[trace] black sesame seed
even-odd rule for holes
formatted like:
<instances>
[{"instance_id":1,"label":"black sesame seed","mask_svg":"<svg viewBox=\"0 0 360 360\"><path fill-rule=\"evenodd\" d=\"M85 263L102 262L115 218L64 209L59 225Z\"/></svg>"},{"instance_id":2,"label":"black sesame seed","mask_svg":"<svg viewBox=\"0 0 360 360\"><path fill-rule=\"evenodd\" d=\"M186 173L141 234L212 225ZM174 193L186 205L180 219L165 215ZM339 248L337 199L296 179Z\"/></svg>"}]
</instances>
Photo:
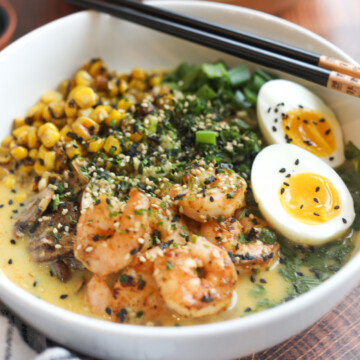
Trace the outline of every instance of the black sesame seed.
<instances>
[{"instance_id":1,"label":"black sesame seed","mask_svg":"<svg viewBox=\"0 0 360 360\"><path fill-rule=\"evenodd\" d=\"M16 190L15 189L11 189L12 194L13 193L16 193Z\"/></svg>"},{"instance_id":2,"label":"black sesame seed","mask_svg":"<svg viewBox=\"0 0 360 360\"><path fill-rule=\"evenodd\" d=\"M13 204L13 200L9 200L8 204L11 205Z\"/></svg>"},{"instance_id":3,"label":"black sesame seed","mask_svg":"<svg viewBox=\"0 0 360 360\"><path fill-rule=\"evenodd\" d=\"M313 197L313 200L314 202L319 203L319 199L315 197L314 199Z\"/></svg>"},{"instance_id":4,"label":"black sesame seed","mask_svg":"<svg viewBox=\"0 0 360 360\"><path fill-rule=\"evenodd\" d=\"M16 240L12 239L11 238L10 242L13 246L14 245L16 244Z\"/></svg>"},{"instance_id":5,"label":"black sesame seed","mask_svg":"<svg viewBox=\"0 0 360 360\"><path fill-rule=\"evenodd\" d=\"M316 187L315 192L319 192L320 191L320 187Z\"/></svg>"},{"instance_id":6,"label":"black sesame seed","mask_svg":"<svg viewBox=\"0 0 360 360\"><path fill-rule=\"evenodd\" d=\"M99 200L98 198L95 202L96 205L99 205L101 202L100 198Z\"/></svg>"},{"instance_id":7,"label":"black sesame seed","mask_svg":"<svg viewBox=\"0 0 360 360\"><path fill-rule=\"evenodd\" d=\"M304 205L302 203L300 206L300 209L303 209Z\"/></svg>"},{"instance_id":8,"label":"black sesame seed","mask_svg":"<svg viewBox=\"0 0 360 360\"><path fill-rule=\"evenodd\" d=\"M332 161L334 160L334 157L330 157L329 160Z\"/></svg>"},{"instance_id":9,"label":"black sesame seed","mask_svg":"<svg viewBox=\"0 0 360 360\"><path fill-rule=\"evenodd\" d=\"M98 234L94 236L92 240L95 242L99 240L99 235Z\"/></svg>"},{"instance_id":10,"label":"black sesame seed","mask_svg":"<svg viewBox=\"0 0 360 360\"><path fill-rule=\"evenodd\" d=\"M0 208L3 208L5 206L2 204L0 204Z\"/></svg>"},{"instance_id":11,"label":"black sesame seed","mask_svg":"<svg viewBox=\"0 0 360 360\"><path fill-rule=\"evenodd\" d=\"M250 277L250 281L253 283L255 283L256 280L254 276L252 274Z\"/></svg>"},{"instance_id":12,"label":"black sesame seed","mask_svg":"<svg viewBox=\"0 0 360 360\"><path fill-rule=\"evenodd\" d=\"M287 124L286 129L289 130L290 130L290 128Z\"/></svg>"},{"instance_id":13,"label":"black sesame seed","mask_svg":"<svg viewBox=\"0 0 360 360\"><path fill-rule=\"evenodd\" d=\"M108 198L106 198L106 203L109 205L111 205L111 200Z\"/></svg>"},{"instance_id":14,"label":"black sesame seed","mask_svg":"<svg viewBox=\"0 0 360 360\"><path fill-rule=\"evenodd\" d=\"M130 252L131 255L135 255L137 251L135 247L134 250L133 248Z\"/></svg>"},{"instance_id":15,"label":"black sesame seed","mask_svg":"<svg viewBox=\"0 0 360 360\"><path fill-rule=\"evenodd\" d=\"M337 205L333 208L336 210L338 210L340 207L341 206Z\"/></svg>"},{"instance_id":16,"label":"black sesame seed","mask_svg":"<svg viewBox=\"0 0 360 360\"><path fill-rule=\"evenodd\" d=\"M214 202L214 200L213 196L210 196L210 202Z\"/></svg>"},{"instance_id":17,"label":"black sesame seed","mask_svg":"<svg viewBox=\"0 0 360 360\"><path fill-rule=\"evenodd\" d=\"M314 212L313 215L318 216L320 216L318 213Z\"/></svg>"},{"instance_id":18,"label":"black sesame seed","mask_svg":"<svg viewBox=\"0 0 360 360\"><path fill-rule=\"evenodd\" d=\"M329 129L325 131L325 135L326 135L330 134L331 130L332 129Z\"/></svg>"},{"instance_id":19,"label":"black sesame seed","mask_svg":"<svg viewBox=\"0 0 360 360\"><path fill-rule=\"evenodd\" d=\"M308 120L304 119L303 122L303 123L308 124L309 123Z\"/></svg>"},{"instance_id":20,"label":"black sesame seed","mask_svg":"<svg viewBox=\"0 0 360 360\"><path fill-rule=\"evenodd\" d=\"M204 295L201 299L202 302L207 303L211 302L213 301L213 297L212 299L211 295Z\"/></svg>"},{"instance_id":21,"label":"black sesame seed","mask_svg":"<svg viewBox=\"0 0 360 360\"><path fill-rule=\"evenodd\" d=\"M290 178L291 176L290 172L289 174L286 175L286 178Z\"/></svg>"},{"instance_id":22,"label":"black sesame seed","mask_svg":"<svg viewBox=\"0 0 360 360\"><path fill-rule=\"evenodd\" d=\"M321 275L317 270L313 270L313 272L316 278L321 279Z\"/></svg>"},{"instance_id":23,"label":"black sesame seed","mask_svg":"<svg viewBox=\"0 0 360 360\"><path fill-rule=\"evenodd\" d=\"M269 114L271 110L271 107L269 107L267 111Z\"/></svg>"},{"instance_id":24,"label":"black sesame seed","mask_svg":"<svg viewBox=\"0 0 360 360\"><path fill-rule=\"evenodd\" d=\"M284 168L282 168L278 171L281 173L285 173L286 171L286 169Z\"/></svg>"},{"instance_id":25,"label":"black sesame seed","mask_svg":"<svg viewBox=\"0 0 360 360\"><path fill-rule=\"evenodd\" d=\"M22 207L26 204L23 203L18 204L21 206L19 207Z\"/></svg>"},{"instance_id":26,"label":"black sesame seed","mask_svg":"<svg viewBox=\"0 0 360 360\"><path fill-rule=\"evenodd\" d=\"M342 218L343 223L346 224L347 222L348 221L344 218Z\"/></svg>"},{"instance_id":27,"label":"black sesame seed","mask_svg":"<svg viewBox=\"0 0 360 360\"><path fill-rule=\"evenodd\" d=\"M296 158L295 165L299 165L300 162L298 158L297 160Z\"/></svg>"},{"instance_id":28,"label":"black sesame seed","mask_svg":"<svg viewBox=\"0 0 360 360\"><path fill-rule=\"evenodd\" d=\"M177 222L180 218L180 216L181 215L178 214L174 215L174 216L171 221L172 222Z\"/></svg>"},{"instance_id":29,"label":"black sesame seed","mask_svg":"<svg viewBox=\"0 0 360 360\"><path fill-rule=\"evenodd\" d=\"M35 281L34 280L33 287L36 287L37 285L37 281Z\"/></svg>"},{"instance_id":30,"label":"black sesame seed","mask_svg":"<svg viewBox=\"0 0 360 360\"><path fill-rule=\"evenodd\" d=\"M16 209L11 211L16 214L17 212L18 214L18 210Z\"/></svg>"},{"instance_id":31,"label":"black sesame seed","mask_svg":"<svg viewBox=\"0 0 360 360\"><path fill-rule=\"evenodd\" d=\"M262 278L258 281L261 281L259 282L265 284L268 282L264 279Z\"/></svg>"},{"instance_id":32,"label":"black sesame seed","mask_svg":"<svg viewBox=\"0 0 360 360\"><path fill-rule=\"evenodd\" d=\"M250 312L251 310L251 308L249 307L245 309L244 312Z\"/></svg>"},{"instance_id":33,"label":"black sesame seed","mask_svg":"<svg viewBox=\"0 0 360 360\"><path fill-rule=\"evenodd\" d=\"M303 109L304 107L302 105L298 105L299 108Z\"/></svg>"},{"instance_id":34,"label":"black sesame seed","mask_svg":"<svg viewBox=\"0 0 360 360\"><path fill-rule=\"evenodd\" d=\"M279 257L279 263L281 264L285 264L285 260L283 258Z\"/></svg>"},{"instance_id":35,"label":"black sesame seed","mask_svg":"<svg viewBox=\"0 0 360 360\"><path fill-rule=\"evenodd\" d=\"M291 185L289 183L285 182L283 182L284 185L289 187Z\"/></svg>"},{"instance_id":36,"label":"black sesame seed","mask_svg":"<svg viewBox=\"0 0 360 360\"><path fill-rule=\"evenodd\" d=\"M60 294L60 299L65 299L69 296L66 294L62 294L61 296Z\"/></svg>"},{"instance_id":37,"label":"black sesame seed","mask_svg":"<svg viewBox=\"0 0 360 360\"><path fill-rule=\"evenodd\" d=\"M295 290L297 293L301 293L300 289L299 288L296 284L293 284L293 286Z\"/></svg>"},{"instance_id":38,"label":"black sesame seed","mask_svg":"<svg viewBox=\"0 0 360 360\"><path fill-rule=\"evenodd\" d=\"M277 129L274 125L272 128L273 133L274 132L278 131L277 130Z\"/></svg>"},{"instance_id":39,"label":"black sesame seed","mask_svg":"<svg viewBox=\"0 0 360 360\"><path fill-rule=\"evenodd\" d=\"M13 262L13 260L11 259L10 260L9 258L8 263L10 266Z\"/></svg>"},{"instance_id":40,"label":"black sesame seed","mask_svg":"<svg viewBox=\"0 0 360 360\"><path fill-rule=\"evenodd\" d=\"M179 194L174 197L174 201L175 201L179 200L185 196L187 195L185 194Z\"/></svg>"},{"instance_id":41,"label":"black sesame seed","mask_svg":"<svg viewBox=\"0 0 360 360\"><path fill-rule=\"evenodd\" d=\"M318 121L322 123L325 122L325 119L323 118Z\"/></svg>"},{"instance_id":42,"label":"black sesame seed","mask_svg":"<svg viewBox=\"0 0 360 360\"><path fill-rule=\"evenodd\" d=\"M274 254L272 251L268 256L269 259L272 259L274 255Z\"/></svg>"},{"instance_id":43,"label":"black sesame seed","mask_svg":"<svg viewBox=\"0 0 360 360\"><path fill-rule=\"evenodd\" d=\"M285 190L285 188L281 188L281 192L280 190L281 195L284 194Z\"/></svg>"},{"instance_id":44,"label":"black sesame seed","mask_svg":"<svg viewBox=\"0 0 360 360\"><path fill-rule=\"evenodd\" d=\"M233 218L229 221L232 223L234 223L236 220L236 218Z\"/></svg>"},{"instance_id":45,"label":"black sesame seed","mask_svg":"<svg viewBox=\"0 0 360 360\"><path fill-rule=\"evenodd\" d=\"M108 307L106 307L105 311L110 317L112 314L112 310Z\"/></svg>"},{"instance_id":46,"label":"black sesame seed","mask_svg":"<svg viewBox=\"0 0 360 360\"><path fill-rule=\"evenodd\" d=\"M301 272L297 271L296 273L298 276L302 277L305 275Z\"/></svg>"}]
</instances>

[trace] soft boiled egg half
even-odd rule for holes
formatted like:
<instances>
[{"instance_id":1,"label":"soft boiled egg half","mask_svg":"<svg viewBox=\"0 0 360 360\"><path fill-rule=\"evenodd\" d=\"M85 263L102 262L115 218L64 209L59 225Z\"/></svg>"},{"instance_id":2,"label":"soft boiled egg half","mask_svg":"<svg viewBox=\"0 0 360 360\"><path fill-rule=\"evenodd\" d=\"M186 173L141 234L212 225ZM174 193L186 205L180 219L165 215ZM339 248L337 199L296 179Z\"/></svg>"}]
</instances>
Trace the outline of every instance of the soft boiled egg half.
<instances>
[{"instance_id":1,"label":"soft boiled egg half","mask_svg":"<svg viewBox=\"0 0 360 360\"><path fill-rule=\"evenodd\" d=\"M289 144L275 144L267 147L258 154L253 164L251 175L251 183L254 196L264 217L276 230L290 240L304 244L319 245L338 238L343 234L348 231L355 218L354 203L350 193L340 176L326 163L311 153L299 147Z\"/></svg>"},{"instance_id":2,"label":"soft boiled egg half","mask_svg":"<svg viewBox=\"0 0 360 360\"><path fill-rule=\"evenodd\" d=\"M257 110L259 125L263 135L269 144L282 143L290 143L298 146L312 153L320 158L333 167L340 165L345 160L344 155L344 147L341 129L338 121L332 110L316 95L304 87L291 81L281 79L269 81L262 86L258 95Z\"/></svg>"}]
</instances>

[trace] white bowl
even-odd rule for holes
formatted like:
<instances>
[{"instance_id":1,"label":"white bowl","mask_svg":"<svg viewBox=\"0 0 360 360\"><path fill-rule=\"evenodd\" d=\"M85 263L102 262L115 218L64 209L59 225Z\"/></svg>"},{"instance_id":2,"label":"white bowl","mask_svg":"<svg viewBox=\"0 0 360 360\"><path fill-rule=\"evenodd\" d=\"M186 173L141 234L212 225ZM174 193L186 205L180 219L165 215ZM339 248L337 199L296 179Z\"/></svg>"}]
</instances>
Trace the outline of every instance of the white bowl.
<instances>
[{"instance_id":1,"label":"white bowl","mask_svg":"<svg viewBox=\"0 0 360 360\"><path fill-rule=\"evenodd\" d=\"M344 297L360 278L360 255L358 252L350 262L335 275L317 288L289 302L272 309L243 318L219 323L187 327L155 328L110 323L78 315L54 306L31 295L9 281L4 275L0 273L0 297L8 306L26 321L59 343L84 353L107 359L229 359L247 355L277 344L309 326L317 320ZM45 91L53 88L64 78L73 74L77 67L92 57L102 57L111 69L127 71L136 66L147 68L168 68L186 60L192 62L212 61L221 58L233 66L241 60L104 15L88 12L81 12L53 22L36 30L20 39L0 53L0 113L2 124L0 131L0 138L7 136L13 118L23 114ZM350 57L333 45L316 35L298 26L269 15L243 8L205 2L161 1L162 7L200 17L259 34L352 62ZM360 123L360 100L298 80L322 97L334 109L342 123L346 139L351 139L359 145ZM279 74L285 78L292 78L284 74Z\"/></svg>"}]
</instances>

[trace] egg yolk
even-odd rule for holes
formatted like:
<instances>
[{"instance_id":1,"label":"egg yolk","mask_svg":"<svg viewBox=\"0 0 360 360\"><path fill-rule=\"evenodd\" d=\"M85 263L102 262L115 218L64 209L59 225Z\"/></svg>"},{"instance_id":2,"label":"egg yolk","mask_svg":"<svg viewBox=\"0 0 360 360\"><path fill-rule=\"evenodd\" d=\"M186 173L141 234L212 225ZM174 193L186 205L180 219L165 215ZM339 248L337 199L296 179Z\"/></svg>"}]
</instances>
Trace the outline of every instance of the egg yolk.
<instances>
[{"instance_id":1,"label":"egg yolk","mask_svg":"<svg viewBox=\"0 0 360 360\"><path fill-rule=\"evenodd\" d=\"M311 225L316 225L328 222L339 215L341 206L340 199L337 191L333 185L328 179L313 173L301 173L286 179L283 184L280 190L280 200L283 207L290 216L303 223Z\"/></svg>"},{"instance_id":2,"label":"egg yolk","mask_svg":"<svg viewBox=\"0 0 360 360\"><path fill-rule=\"evenodd\" d=\"M285 140L288 142L298 146L308 151L319 157L326 157L333 153L336 149L336 142L334 133L332 128L326 119L322 115L322 114L314 110L298 108L290 111L286 114L282 114L282 124L285 135Z\"/></svg>"}]
</instances>

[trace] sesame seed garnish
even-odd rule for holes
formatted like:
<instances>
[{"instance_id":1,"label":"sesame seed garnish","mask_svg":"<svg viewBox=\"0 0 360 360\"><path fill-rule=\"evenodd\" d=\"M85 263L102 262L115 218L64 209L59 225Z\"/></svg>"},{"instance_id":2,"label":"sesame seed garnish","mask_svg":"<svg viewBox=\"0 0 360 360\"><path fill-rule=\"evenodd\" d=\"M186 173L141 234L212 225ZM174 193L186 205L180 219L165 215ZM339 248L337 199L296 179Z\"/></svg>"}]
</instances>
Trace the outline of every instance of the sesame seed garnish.
<instances>
[{"instance_id":1,"label":"sesame seed garnish","mask_svg":"<svg viewBox=\"0 0 360 360\"><path fill-rule=\"evenodd\" d=\"M214 202L214 200L213 196L210 196L210 202Z\"/></svg>"},{"instance_id":2,"label":"sesame seed garnish","mask_svg":"<svg viewBox=\"0 0 360 360\"><path fill-rule=\"evenodd\" d=\"M344 218L342 218L343 223L346 224L347 222L348 221Z\"/></svg>"},{"instance_id":3,"label":"sesame seed garnish","mask_svg":"<svg viewBox=\"0 0 360 360\"><path fill-rule=\"evenodd\" d=\"M8 262L9 265L13 264L13 260L11 259L9 259Z\"/></svg>"},{"instance_id":4,"label":"sesame seed garnish","mask_svg":"<svg viewBox=\"0 0 360 360\"><path fill-rule=\"evenodd\" d=\"M252 308L248 307L243 311L245 312L249 312L252 310L250 309Z\"/></svg>"},{"instance_id":5,"label":"sesame seed garnish","mask_svg":"<svg viewBox=\"0 0 360 360\"><path fill-rule=\"evenodd\" d=\"M271 107L269 107L267 111L269 114L271 110Z\"/></svg>"},{"instance_id":6,"label":"sesame seed garnish","mask_svg":"<svg viewBox=\"0 0 360 360\"><path fill-rule=\"evenodd\" d=\"M300 206L300 209L303 209L304 205L302 203Z\"/></svg>"},{"instance_id":7,"label":"sesame seed garnish","mask_svg":"<svg viewBox=\"0 0 360 360\"><path fill-rule=\"evenodd\" d=\"M330 134L331 130L332 129L329 129L325 131L325 135L326 135Z\"/></svg>"},{"instance_id":8,"label":"sesame seed garnish","mask_svg":"<svg viewBox=\"0 0 360 360\"><path fill-rule=\"evenodd\" d=\"M303 109L304 108L303 105L298 105L299 108Z\"/></svg>"},{"instance_id":9,"label":"sesame seed garnish","mask_svg":"<svg viewBox=\"0 0 360 360\"><path fill-rule=\"evenodd\" d=\"M313 200L314 202L319 203L319 199L315 197L314 199L313 197Z\"/></svg>"},{"instance_id":10,"label":"sesame seed garnish","mask_svg":"<svg viewBox=\"0 0 360 360\"><path fill-rule=\"evenodd\" d=\"M16 214L17 212L18 214L18 210L16 209L11 211Z\"/></svg>"},{"instance_id":11,"label":"sesame seed garnish","mask_svg":"<svg viewBox=\"0 0 360 360\"><path fill-rule=\"evenodd\" d=\"M320 216L318 213L314 212L313 215L318 216Z\"/></svg>"},{"instance_id":12,"label":"sesame seed garnish","mask_svg":"<svg viewBox=\"0 0 360 360\"><path fill-rule=\"evenodd\" d=\"M8 203L10 205L12 205L13 204L13 200L9 200Z\"/></svg>"},{"instance_id":13,"label":"sesame seed garnish","mask_svg":"<svg viewBox=\"0 0 360 360\"><path fill-rule=\"evenodd\" d=\"M300 162L298 158L297 160L296 158L295 163L296 166L299 165Z\"/></svg>"},{"instance_id":14,"label":"sesame seed garnish","mask_svg":"<svg viewBox=\"0 0 360 360\"><path fill-rule=\"evenodd\" d=\"M278 171L281 173L285 173L286 171L286 169L284 168L282 168Z\"/></svg>"},{"instance_id":15,"label":"sesame seed garnish","mask_svg":"<svg viewBox=\"0 0 360 360\"><path fill-rule=\"evenodd\" d=\"M335 211L336 210L340 209L340 207L341 206L337 205L335 206L334 207Z\"/></svg>"},{"instance_id":16,"label":"sesame seed garnish","mask_svg":"<svg viewBox=\"0 0 360 360\"><path fill-rule=\"evenodd\" d=\"M252 274L250 277L250 281L253 283L255 283L255 281L256 281L254 276Z\"/></svg>"},{"instance_id":17,"label":"sesame seed garnish","mask_svg":"<svg viewBox=\"0 0 360 360\"><path fill-rule=\"evenodd\" d=\"M281 195L283 195L285 191L285 188L281 188L281 192L280 190Z\"/></svg>"},{"instance_id":18,"label":"sesame seed garnish","mask_svg":"<svg viewBox=\"0 0 360 360\"><path fill-rule=\"evenodd\" d=\"M0 208L3 208L5 206L2 204L0 204Z\"/></svg>"},{"instance_id":19,"label":"sesame seed garnish","mask_svg":"<svg viewBox=\"0 0 360 360\"><path fill-rule=\"evenodd\" d=\"M16 193L16 190L15 189L11 189L12 194L13 193Z\"/></svg>"},{"instance_id":20,"label":"sesame seed garnish","mask_svg":"<svg viewBox=\"0 0 360 360\"><path fill-rule=\"evenodd\" d=\"M112 314L112 310L108 307L106 307L105 311L110 317Z\"/></svg>"},{"instance_id":21,"label":"sesame seed garnish","mask_svg":"<svg viewBox=\"0 0 360 360\"><path fill-rule=\"evenodd\" d=\"M301 272L297 271L296 273L298 276L302 277L305 275Z\"/></svg>"},{"instance_id":22,"label":"sesame seed garnish","mask_svg":"<svg viewBox=\"0 0 360 360\"><path fill-rule=\"evenodd\" d=\"M109 205L111 205L111 202L109 198L106 198L106 203Z\"/></svg>"},{"instance_id":23,"label":"sesame seed garnish","mask_svg":"<svg viewBox=\"0 0 360 360\"><path fill-rule=\"evenodd\" d=\"M229 221L232 223L234 223L236 220L236 218L233 218Z\"/></svg>"},{"instance_id":24,"label":"sesame seed garnish","mask_svg":"<svg viewBox=\"0 0 360 360\"><path fill-rule=\"evenodd\" d=\"M325 119L323 118L318 121L322 123L325 122Z\"/></svg>"},{"instance_id":25,"label":"sesame seed garnish","mask_svg":"<svg viewBox=\"0 0 360 360\"><path fill-rule=\"evenodd\" d=\"M34 281L33 283L33 287L36 287L37 285L37 281Z\"/></svg>"},{"instance_id":26,"label":"sesame seed garnish","mask_svg":"<svg viewBox=\"0 0 360 360\"><path fill-rule=\"evenodd\" d=\"M274 132L278 131L277 130L277 129L274 125L272 128L273 133Z\"/></svg>"},{"instance_id":27,"label":"sesame seed garnish","mask_svg":"<svg viewBox=\"0 0 360 360\"><path fill-rule=\"evenodd\" d=\"M286 178L290 178L291 176L290 172L289 174L286 175Z\"/></svg>"},{"instance_id":28,"label":"sesame seed garnish","mask_svg":"<svg viewBox=\"0 0 360 360\"><path fill-rule=\"evenodd\" d=\"M60 299L62 299L62 300L67 298L69 296L66 294L62 294L61 296L60 294Z\"/></svg>"},{"instance_id":29,"label":"sesame seed garnish","mask_svg":"<svg viewBox=\"0 0 360 360\"><path fill-rule=\"evenodd\" d=\"M285 182L283 182L284 185L289 187L291 185L289 183Z\"/></svg>"},{"instance_id":30,"label":"sesame seed garnish","mask_svg":"<svg viewBox=\"0 0 360 360\"><path fill-rule=\"evenodd\" d=\"M304 119L303 122L303 123L308 124L309 123L308 120Z\"/></svg>"},{"instance_id":31,"label":"sesame seed garnish","mask_svg":"<svg viewBox=\"0 0 360 360\"><path fill-rule=\"evenodd\" d=\"M99 200L98 198L95 202L96 205L99 205L101 202L100 198Z\"/></svg>"},{"instance_id":32,"label":"sesame seed garnish","mask_svg":"<svg viewBox=\"0 0 360 360\"><path fill-rule=\"evenodd\" d=\"M315 192L319 192L320 191L320 187L316 187Z\"/></svg>"},{"instance_id":33,"label":"sesame seed garnish","mask_svg":"<svg viewBox=\"0 0 360 360\"><path fill-rule=\"evenodd\" d=\"M261 281L259 282L265 284L268 282L264 279L262 278L258 281Z\"/></svg>"},{"instance_id":34,"label":"sesame seed garnish","mask_svg":"<svg viewBox=\"0 0 360 360\"><path fill-rule=\"evenodd\" d=\"M334 157L330 157L329 160L332 161L334 160Z\"/></svg>"}]
</instances>

